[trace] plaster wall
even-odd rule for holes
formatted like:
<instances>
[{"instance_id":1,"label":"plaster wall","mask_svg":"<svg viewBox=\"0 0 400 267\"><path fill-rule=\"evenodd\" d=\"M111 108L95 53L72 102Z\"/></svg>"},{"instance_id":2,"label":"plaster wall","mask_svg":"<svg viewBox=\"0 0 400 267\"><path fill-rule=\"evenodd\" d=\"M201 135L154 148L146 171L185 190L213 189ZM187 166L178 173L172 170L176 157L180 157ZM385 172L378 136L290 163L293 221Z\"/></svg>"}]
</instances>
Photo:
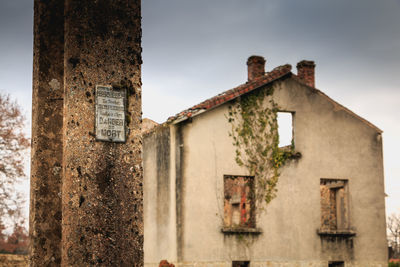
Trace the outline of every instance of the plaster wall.
<instances>
[{"instance_id":1,"label":"plaster wall","mask_svg":"<svg viewBox=\"0 0 400 267\"><path fill-rule=\"evenodd\" d=\"M177 233L181 231L181 245L171 239L170 247L176 247L178 258L169 260L181 266L231 266L232 261L250 261L253 266L328 266L328 260L345 261L347 266L384 266L387 261L384 204L384 197L381 135L378 131L317 91L299 83L291 78L274 83L274 99L282 111L294 112L293 118L295 150L302 154L301 159L289 161L282 169L279 180L277 197L269 204L265 212L258 213L256 226L262 229L261 235L224 234L220 231L223 224L223 175L248 175L247 170L238 166L234 161L235 150L228 132L232 129L225 116L228 112L228 103L206 112L179 126L182 133L182 143L179 147L184 151L180 164L181 178L183 182L180 188L183 197L180 208L181 224L176 224ZM321 225L320 204L320 178L348 179L350 219L350 226L356 233L356 237L344 241L336 238L330 239L321 239L317 232ZM155 255L154 249L146 246L147 230L145 230L145 261L148 266L156 265L158 259L149 255ZM146 168L154 168L155 161L145 161L145 180L156 178L147 176ZM156 208L149 203L145 211L145 218ZM176 178L171 170L171 181ZM176 125L170 125L171 129L175 129Z\"/></svg>"},{"instance_id":2,"label":"plaster wall","mask_svg":"<svg viewBox=\"0 0 400 267\"><path fill-rule=\"evenodd\" d=\"M171 179L171 173L170 165L175 162L174 157L171 157L171 144L176 143L170 138L174 136L169 127L160 127L150 135L143 136L143 157L144 173L147 178L144 182L144 223L146 226L144 230L145 239L144 240L145 262L151 261L156 263L163 259L170 259L176 261L176 232L175 199L175 179Z\"/></svg>"}]
</instances>

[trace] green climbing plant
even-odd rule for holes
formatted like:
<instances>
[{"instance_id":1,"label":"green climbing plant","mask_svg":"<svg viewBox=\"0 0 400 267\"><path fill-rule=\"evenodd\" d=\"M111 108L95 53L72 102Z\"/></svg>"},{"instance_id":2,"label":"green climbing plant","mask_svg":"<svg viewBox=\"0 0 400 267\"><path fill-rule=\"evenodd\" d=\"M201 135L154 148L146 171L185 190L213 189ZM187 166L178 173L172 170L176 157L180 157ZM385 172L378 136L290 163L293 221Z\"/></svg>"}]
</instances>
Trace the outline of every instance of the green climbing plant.
<instances>
[{"instance_id":1,"label":"green climbing plant","mask_svg":"<svg viewBox=\"0 0 400 267\"><path fill-rule=\"evenodd\" d=\"M251 176L254 176L255 182L255 189L253 193L254 198L261 208L264 207L263 203L269 204L276 196L277 191L276 187L278 182L279 174L279 168L286 163L288 159L299 156L299 153L295 153L293 144L288 148L283 149L279 148L279 141L277 115L279 108L272 97L274 90L273 86L257 90L237 98L233 104L229 106L229 110L227 118L232 127L229 134L233 139L233 143L236 153L235 159L237 164L246 168Z\"/></svg>"}]
</instances>

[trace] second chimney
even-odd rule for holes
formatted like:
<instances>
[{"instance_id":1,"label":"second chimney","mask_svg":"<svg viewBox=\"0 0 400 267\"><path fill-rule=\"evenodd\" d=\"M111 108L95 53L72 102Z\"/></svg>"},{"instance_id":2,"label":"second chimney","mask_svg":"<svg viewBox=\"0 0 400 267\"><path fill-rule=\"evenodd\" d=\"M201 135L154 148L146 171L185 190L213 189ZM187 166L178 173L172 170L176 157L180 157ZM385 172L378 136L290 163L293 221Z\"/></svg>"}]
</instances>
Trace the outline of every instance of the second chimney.
<instances>
[{"instance_id":1,"label":"second chimney","mask_svg":"<svg viewBox=\"0 0 400 267\"><path fill-rule=\"evenodd\" d=\"M315 87L315 65L314 61L311 61L303 60L297 63L297 74L298 78L304 82L307 85L311 87Z\"/></svg>"},{"instance_id":2,"label":"second chimney","mask_svg":"<svg viewBox=\"0 0 400 267\"><path fill-rule=\"evenodd\" d=\"M252 56L247 59L248 70L248 81L251 81L257 78L262 77L265 73L265 65L266 61L263 57L259 56Z\"/></svg>"}]
</instances>

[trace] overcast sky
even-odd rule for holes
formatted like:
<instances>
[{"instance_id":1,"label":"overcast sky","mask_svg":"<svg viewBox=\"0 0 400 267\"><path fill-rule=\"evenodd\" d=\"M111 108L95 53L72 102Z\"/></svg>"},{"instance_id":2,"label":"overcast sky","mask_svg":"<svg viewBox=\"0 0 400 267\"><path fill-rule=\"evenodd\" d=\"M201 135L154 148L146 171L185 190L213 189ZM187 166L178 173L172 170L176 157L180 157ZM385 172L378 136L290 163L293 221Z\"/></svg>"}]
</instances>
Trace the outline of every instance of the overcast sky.
<instances>
[{"instance_id":1,"label":"overcast sky","mask_svg":"<svg viewBox=\"0 0 400 267\"><path fill-rule=\"evenodd\" d=\"M295 68L296 63L303 59L314 60L316 64L316 87L337 101L371 122L383 130L386 192L389 196L387 200L387 213L400 212L400 166L399 162L400 136L400 0L301 0L142 0L143 54L143 116L162 123L170 116L207 98L245 82L247 78L246 60L251 55L261 55L267 59L266 70L270 70L279 65L290 63ZM0 91L10 93L23 107L30 121L31 112L33 0L2 0L0 4Z\"/></svg>"}]
</instances>

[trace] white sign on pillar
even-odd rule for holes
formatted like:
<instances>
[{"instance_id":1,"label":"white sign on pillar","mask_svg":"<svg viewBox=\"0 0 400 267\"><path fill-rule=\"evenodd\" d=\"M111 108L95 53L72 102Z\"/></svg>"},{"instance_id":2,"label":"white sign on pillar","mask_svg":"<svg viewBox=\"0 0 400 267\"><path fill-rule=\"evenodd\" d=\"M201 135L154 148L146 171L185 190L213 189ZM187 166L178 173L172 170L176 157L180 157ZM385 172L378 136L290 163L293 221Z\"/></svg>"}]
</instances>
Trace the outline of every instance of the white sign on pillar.
<instances>
[{"instance_id":1,"label":"white sign on pillar","mask_svg":"<svg viewBox=\"0 0 400 267\"><path fill-rule=\"evenodd\" d=\"M96 85L95 121L96 140L114 142L126 142L125 125L126 95L126 90L122 89L115 90L110 86Z\"/></svg>"}]
</instances>

